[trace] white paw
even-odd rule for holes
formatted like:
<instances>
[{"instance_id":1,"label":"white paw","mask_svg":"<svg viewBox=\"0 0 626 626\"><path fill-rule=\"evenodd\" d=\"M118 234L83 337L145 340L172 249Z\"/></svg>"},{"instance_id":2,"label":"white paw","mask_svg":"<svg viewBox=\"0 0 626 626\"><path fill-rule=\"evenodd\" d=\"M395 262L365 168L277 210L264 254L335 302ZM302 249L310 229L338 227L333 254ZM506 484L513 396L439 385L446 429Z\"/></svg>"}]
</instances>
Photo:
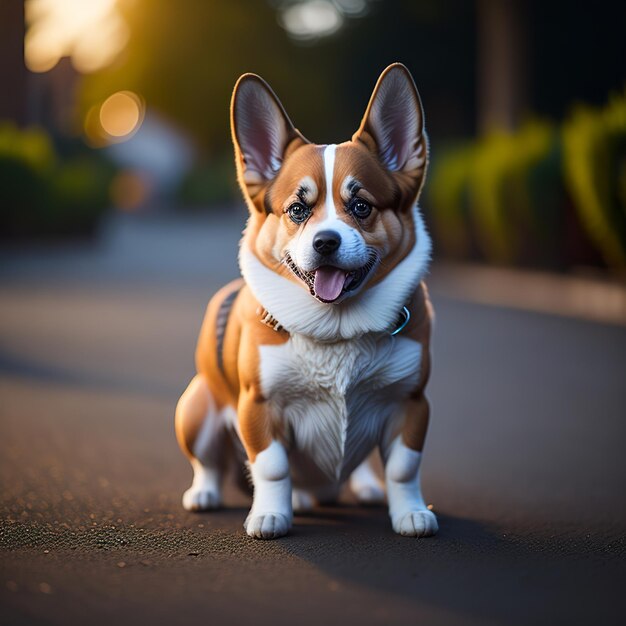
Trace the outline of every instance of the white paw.
<instances>
[{"instance_id":1,"label":"white paw","mask_svg":"<svg viewBox=\"0 0 626 626\"><path fill-rule=\"evenodd\" d=\"M243 525L248 535L254 538L261 539L274 539L286 535L290 527L290 523L287 517L279 513L270 513L253 515L251 512Z\"/></svg>"},{"instance_id":2,"label":"white paw","mask_svg":"<svg viewBox=\"0 0 626 626\"><path fill-rule=\"evenodd\" d=\"M359 503L366 505L377 505L385 503L385 491L381 486L372 484L373 485L365 485L353 491Z\"/></svg>"},{"instance_id":3,"label":"white paw","mask_svg":"<svg viewBox=\"0 0 626 626\"><path fill-rule=\"evenodd\" d=\"M309 512L315 507L315 501L312 495L307 491L299 489L293 489L292 494L292 507L294 512L299 513Z\"/></svg>"},{"instance_id":4,"label":"white paw","mask_svg":"<svg viewBox=\"0 0 626 626\"><path fill-rule=\"evenodd\" d=\"M212 489L205 487L197 487L191 486L184 494L182 499L183 507L189 511L201 511L217 509L221 506L221 495L217 489Z\"/></svg>"},{"instance_id":5,"label":"white paw","mask_svg":"<svg viewBox=\"0 0 626 626\"><path fill-rule=\"evenodd\" d=\"M392 520L392 525L395 532L403 536L416 537L425 537L434 535L438 529L436 517L429 509L412 511L399 515Z\"/></svg>"}]
</instances>

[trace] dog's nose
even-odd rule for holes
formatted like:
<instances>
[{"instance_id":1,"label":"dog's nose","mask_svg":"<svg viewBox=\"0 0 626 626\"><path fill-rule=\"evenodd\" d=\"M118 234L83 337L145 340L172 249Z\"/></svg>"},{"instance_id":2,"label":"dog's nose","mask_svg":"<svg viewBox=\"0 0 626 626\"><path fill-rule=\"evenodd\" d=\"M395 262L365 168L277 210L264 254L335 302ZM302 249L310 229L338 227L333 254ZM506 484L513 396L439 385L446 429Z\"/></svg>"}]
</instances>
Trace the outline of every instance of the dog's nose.
<instances>
[{"instance_id":1,"label":"dog's nose","mask_svg":"<svg viewBox=\"0 0 626 626\"><path fill-rule=\"evenodd\" d=\"M337 250L341 243L341 237L339 233L332 230L325 230L317 233L314 238L313 243L314 250L323 255L328 255Z\"/></svg>"}]
</instances>

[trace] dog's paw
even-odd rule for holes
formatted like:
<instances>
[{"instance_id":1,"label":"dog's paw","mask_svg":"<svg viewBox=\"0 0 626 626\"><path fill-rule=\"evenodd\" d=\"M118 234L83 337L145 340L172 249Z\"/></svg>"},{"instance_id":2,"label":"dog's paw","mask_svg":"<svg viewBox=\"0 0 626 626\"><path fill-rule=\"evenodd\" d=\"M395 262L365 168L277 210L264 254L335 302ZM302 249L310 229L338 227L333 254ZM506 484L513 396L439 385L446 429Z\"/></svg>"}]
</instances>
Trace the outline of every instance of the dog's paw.
<instances>
[{"instance_id":1,"label":"dog's paw","mask_svg":"<svg viewBox=\"0 0 626 626\"><path fill-rule=\"evenodd\" d=\"M218 490L205 487L200 488L191 486L184 494L182 499L183 507L189 511L204 511L218 509L221 505L221 496Z\"/></svg>"},{"instance_id":2,"label":"dog's paw","mask_svg":"<svg viewBox=\"0 0 626 626\"><path fill-rule=\"evenodd\" d=\"M365 485L353 490L355 496L360 504L371 506L376 505L384 504L386 500L384 489L380 485L374 484Z\"/></svg>"},{"instance_id":3,"label":"dog's paw","mask_svg":"<svg viewBox=\"0 0 626 626\"><path fill-rule=\"evenodd\" d=\"M301 489L292 489L292 506L294 513L304 513L309 512L315 507L315 499L309 492Z\"/></svg>"},{"instance_id":4,"label":"dog's paw","mask_svg":"<svg viewBox=\"0 0 626 626\"><path fill-rule=\"evenodd\" d=\"M426 537L434 535L438 530L438 525L436 517L429 509L412 511L399 515L392 520L393 531L403 536L416 537Z\"/></svg>"},{"instance_id":5,"label":"dog's paw","mask_svg":"<svg viewBox=\"0 0 626 626\"><path fill-rule=\"evenodd\" d=\"M278 538L287 534L290 527L290 523L288 519L285 515L278 513L252 514L251 513L244 523L244 527L248 535L257 539L273 539Z\"/></svg>"}]
</instances>

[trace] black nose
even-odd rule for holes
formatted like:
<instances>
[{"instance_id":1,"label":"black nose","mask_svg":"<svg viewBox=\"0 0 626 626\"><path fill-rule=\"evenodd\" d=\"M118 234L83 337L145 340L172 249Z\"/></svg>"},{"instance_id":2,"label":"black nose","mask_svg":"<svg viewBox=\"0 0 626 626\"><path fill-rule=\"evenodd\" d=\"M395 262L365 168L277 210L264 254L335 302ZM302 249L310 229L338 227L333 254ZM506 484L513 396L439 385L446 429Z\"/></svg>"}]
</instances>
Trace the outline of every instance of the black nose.
<instances>
[{"instance_id":1,"label":"black nose","mask_svg":"<svg viewBox=\"0 0 626 626\"><path fill-rule=\"evenodd\" d=\"M339 233L332 230L325 230L317 233L314 238L313 243L314 250L323 255L328 255L337 250L341 243L341 237Z\"/></svg>"}]
</instances>

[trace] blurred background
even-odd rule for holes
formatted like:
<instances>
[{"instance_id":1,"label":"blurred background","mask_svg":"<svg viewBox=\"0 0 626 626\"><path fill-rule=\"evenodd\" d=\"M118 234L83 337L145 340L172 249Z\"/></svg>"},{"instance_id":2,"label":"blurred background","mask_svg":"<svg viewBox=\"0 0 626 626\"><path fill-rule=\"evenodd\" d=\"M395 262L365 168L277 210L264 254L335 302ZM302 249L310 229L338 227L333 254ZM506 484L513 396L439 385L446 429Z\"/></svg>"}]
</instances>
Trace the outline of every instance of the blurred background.
<instances>
[{"instance_id":1,"label":"blurred background","mask_svg":"<svg viewBox=\"0 0 626 626\"><path fill-rule=\"evenodd\" d=\"M229 99L234 82L242 72L258 72L273 86L300 130L312 141L323 143L346 140L357 127L379 72L391 62L402 61L411 69L424 101L433 163L421 203L435 240L436 258L567 271L585 269L622 276L626 265L626 4L605 0L593 2L518 0L254 0L1 0L0 9L0 234L5 242L52 238L97 237L102 225L121 212L149 216L156 213L210 212L242 202L236 186L229 132Z\"/></svg>"},{"instance_id":2,"label":"blurred background","mask_svg":"<svg viewBox=\"0 0 626 626\"><path fill-rule=\"evenodd\" d=\"M58 0L0 0L0 624L169 624L226 615L219 623L246 623L351 624L623 624L626 570L625 429L626 390L626 2L604 0ZM208 297L237 274L237 245L248 213L236 184L229 125L230 92L241 72L257 72L271 84L302 134L318 143L347 141L358 126L379 72L396 60L410 67L422 96L431 143L431 168L420 203L434 241L434 264L428 283L437 314L434 367L428 389L433 411L423 469L424 494L439 516L442 531L432 542L408 542L391 534L385 509L322 508L311 518L297 518L293 536L264 547L246 541L241 524L250 500L228 485L224 511L200 516L182 510L180 499L192 472L176 443L172 426L176 401L195 372L192 354Z\"/></svg>"}]
</instances>

